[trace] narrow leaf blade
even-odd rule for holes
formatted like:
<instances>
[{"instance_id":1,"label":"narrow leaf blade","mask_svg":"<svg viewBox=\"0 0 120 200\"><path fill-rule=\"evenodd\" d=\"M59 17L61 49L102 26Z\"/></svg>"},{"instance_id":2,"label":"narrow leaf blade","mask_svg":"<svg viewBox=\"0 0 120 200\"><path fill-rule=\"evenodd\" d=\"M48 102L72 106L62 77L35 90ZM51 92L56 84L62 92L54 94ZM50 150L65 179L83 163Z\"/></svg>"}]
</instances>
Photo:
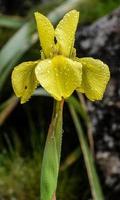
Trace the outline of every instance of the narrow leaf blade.
<instances>
[{"instance_id":1,"label":"narrow leaf blade","mask_svg":"<svg viewBox=\"0 0 120 200\"><path fill-rule=\"evenodd\" d=\"M81 147L83 154L88 175L90 185L92 194L94 200L104 200L103 194L102 191L99 180L96 170L95 165L91 152L89 148L83 132L82 127L80 123L76 112L73 106L69 102L69 107L73 120L78 136Z\"/></svg>"}]
</instances>

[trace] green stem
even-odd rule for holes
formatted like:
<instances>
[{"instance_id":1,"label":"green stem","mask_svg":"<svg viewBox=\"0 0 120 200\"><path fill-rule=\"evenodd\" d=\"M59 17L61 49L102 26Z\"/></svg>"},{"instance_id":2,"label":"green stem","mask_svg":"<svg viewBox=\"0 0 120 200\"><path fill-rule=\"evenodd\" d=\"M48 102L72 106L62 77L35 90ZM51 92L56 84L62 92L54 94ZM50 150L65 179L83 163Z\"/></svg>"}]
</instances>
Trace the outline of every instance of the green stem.
<instances>
[{"instance_id":1,"label":"green stem","mask_svg":"<svg viewBox=\"0 0 120 200\"><path fill-rule=\"evenodd\" d=\"M63 116L62 118L64 100L60 101L54 101L54 105L51 123L50 124L47 137L45 148L43 158L41 173L41 187L40 185L41 193L41 200L51 200L54 198L55 200L55 193L57 185L58 174L60 162L61 149L62 139L62 122Z\"/></svg>"}]
</instances>

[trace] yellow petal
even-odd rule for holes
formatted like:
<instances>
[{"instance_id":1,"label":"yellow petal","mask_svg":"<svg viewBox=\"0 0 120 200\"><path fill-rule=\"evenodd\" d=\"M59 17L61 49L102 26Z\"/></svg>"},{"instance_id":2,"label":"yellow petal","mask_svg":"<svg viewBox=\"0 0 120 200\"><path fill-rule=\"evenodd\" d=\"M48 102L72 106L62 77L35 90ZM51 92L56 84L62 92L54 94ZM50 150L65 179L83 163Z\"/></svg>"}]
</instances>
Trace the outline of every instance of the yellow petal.
<instances>
[{"instance_id":1,"label":"yellow petal","mask_svg":"<svg viewBox=\"0 0 120 200\"><path fill-rule=\"evenodd\" d=\"M64 17L59 23L56 28L55 33L56 38L58 43L60 47L60 53L65 56L69 57L71 53L73 45L74 45L75 33L77 26L79 18L79 12L75 11L77 10L73 10L69 12L64 16Z\"/></svg>"},{"instance_id":2,"label":"yellow petal","mask_svg":"<svg viewBox=\"0 0 120 200\"><path fill-rule=\"evenodd\" d=\"M73 61L71 59L63 57L64 56L57 56L52 59L53 60L47 59L45 60L40 62L37 66L35 70L36 76L39 82L42 86L42 87L46 89L46 91L52 95L58 101L62 99L62 97L65 98L69 97L73 92L76 88L80 87L81 84L82 68L81 64L79 62Z\"/></svg>"},{"instance_id":3,"label":"yellow petal","mask_svg":"<svg viewBox=\"0 0 120 200\"><path fill-rule=\"evenodd\" d=\"M43 51L47 59L48 58L52 56L52 54L54 47L54 29L50 21L43 15L38 12L35 12L35 17L37 25L38 32L41 45Z\"/></svg>"},{"instance_id":4,"label":"yellow petal","mask_svg":"<svg viewBox=\"0 0 120 200\"><path fill-rule=\"evenodd\" d=\"M89 99L93 101L96 100L101 100L105 91L107 83L108 83L110 76L110 74L108 66L101 61L97 59L93 59L93 58L88 57L86 58L77 59L82 65L82 83L80 88L79 89L80 92L85 93L85 94Z\"/></svg>"},{"instance_id":5,"label":"yellow petal","mask_svg":"<svg viewBox=\"0 0 120 200\"><path fill-rule=\"evenodd\" d=\"M37 82L38 84L35 74L35 68L38 62L39 61L31 62L33 61L29 62L31 61L22 63L14 68L14 69L12 73L12 83L14 91L16 95L16 96L21 98L21 103L25 103L31 96L37 86Z\"/></svg>"}]
</instances>

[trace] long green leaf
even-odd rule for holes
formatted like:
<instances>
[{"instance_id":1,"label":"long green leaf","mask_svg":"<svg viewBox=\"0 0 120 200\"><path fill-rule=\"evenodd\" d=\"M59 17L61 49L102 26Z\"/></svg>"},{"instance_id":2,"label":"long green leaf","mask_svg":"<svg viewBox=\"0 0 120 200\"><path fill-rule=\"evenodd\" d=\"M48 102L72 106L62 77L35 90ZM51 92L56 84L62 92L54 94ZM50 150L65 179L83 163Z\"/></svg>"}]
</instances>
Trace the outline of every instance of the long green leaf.
<instances>
[{"instance_id":1,"label":"long green leaf","mask_svg":"<svg viewBox=\"0 0 120 200\"><path fill-rule=\"evenodd\" d=\"M56 190L57 184L58 175L60 160L61 151L62 137L62 121L63 101L59 102L55 102L55 103L52 120L50 125L48 133L45 147L42 164L41 175L41 185L40 189L41 195L41 200L52 200L54 194Z\"/></svg>"},{"instance_id":2,"label":"long green leaf","mask_svg":"<svg viewBox=\"0 0 120 200\"><path fill-rule=\"evenodd\" d=\"M0 27L14 28L15 29L19 28L24 24L24 20L22 18L18 17L13 17L4 15L0 15Z\"/></svg>"},{"instance_id":3,"label":"long green leaf","mask_svg":"<svg viewBox=\"0 0 120 200\"><path fill-rule=\"evenodd\" d=\"M73 106L69 102L69 107L72 117L74 123L78 136L81 147L83 154L85 162L85 163L87 170L89 181L91 188L92 195L94 200L104 200L103 194L102 191L98 177L96 170L94 161L92 155L92 154L88 146L88 144L86 140L83 132L82 127L79 120L76 112Z\"/></svg>"},{"instance_id":4,"label":"long green leaf","mask_svg":"<svg viewBox=\"0 0 120 200\"><path fill-rule=\"evenodd\" d=\"M33 36L34 36L35 26L33 22L27 22L20 30L16 32L14 36L7 42L0 52L0 61L1 59L0 66L0 72L1 74L2 70L5 70L5 68L9 67L10 62L14 60L15 60L16 63L16 55L18 59L25 53L28 48L30 48L32 44L37 41L37 39L35 40Z\"/></svg>"}]
</instances>

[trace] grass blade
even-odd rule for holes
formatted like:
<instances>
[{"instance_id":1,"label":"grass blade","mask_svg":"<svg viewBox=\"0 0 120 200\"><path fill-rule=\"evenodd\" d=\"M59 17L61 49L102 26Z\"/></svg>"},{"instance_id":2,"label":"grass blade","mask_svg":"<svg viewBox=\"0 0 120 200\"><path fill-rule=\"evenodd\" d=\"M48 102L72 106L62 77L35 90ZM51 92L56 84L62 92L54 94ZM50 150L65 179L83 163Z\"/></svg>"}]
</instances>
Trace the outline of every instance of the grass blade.
<instances>
[{"instance_id":1,"label":"grass blade","mask_svg":"<svg viewBox=\"0 0 120 200\"><path fill-rule=\"evenodd\" d=\"M81 148L81 149L83 153L85 163L88 175L90 185L92 194L94 200L104 200L103 194L102 191L98 177L96 170L94 161L92 155L91 151L90 150L86 140L80 123L76 112L73 106L69 102L69 107L74 124L77 132Z\"/></svg>"},{"instance_id":2,"label":"grass blade","mask_svg":"<svg viewBox=\"0 0 120 200\"><path fill-rule=\"evenodd\" d=\"M88 117L87 113L84 109L82 103L77 100L74 96L72 96L66 101L73 105L76 110L80 115L83 119L83 120L87 122L88 121Z\"/></svg>"},{"instance_id":3,"label":"grass blade","mask_svg":"<svg viewBox=\"0 0 120 200\"><path fill-rule=\"evenodd\" d=\"M13 17L4 15L0 15L0 27L12 28L15 29L19 28L24 24L24 20L22 18L18 17Z\"/></svg>"},{"instance_id":4,"label":"grass blade","mask_svg":"<svg viewBox=\"0 0 120 200\"><path fill-rule=\"evenodd\" d=\"M93 154L94 154L94 141L92 131L93 133L93 128L91 120L87 111L87 108L85 106L86 106L84 102L84 106L83 104L82 101L78 100L73 96L72 96L68 99L68 103L69 101L73 106L78 114L80 114L80 115L83 119L85 123L87 128L87 132L90 146L90 148ZM81 93L80 95L82 95Z\"/></svg>"}]
</instances>

